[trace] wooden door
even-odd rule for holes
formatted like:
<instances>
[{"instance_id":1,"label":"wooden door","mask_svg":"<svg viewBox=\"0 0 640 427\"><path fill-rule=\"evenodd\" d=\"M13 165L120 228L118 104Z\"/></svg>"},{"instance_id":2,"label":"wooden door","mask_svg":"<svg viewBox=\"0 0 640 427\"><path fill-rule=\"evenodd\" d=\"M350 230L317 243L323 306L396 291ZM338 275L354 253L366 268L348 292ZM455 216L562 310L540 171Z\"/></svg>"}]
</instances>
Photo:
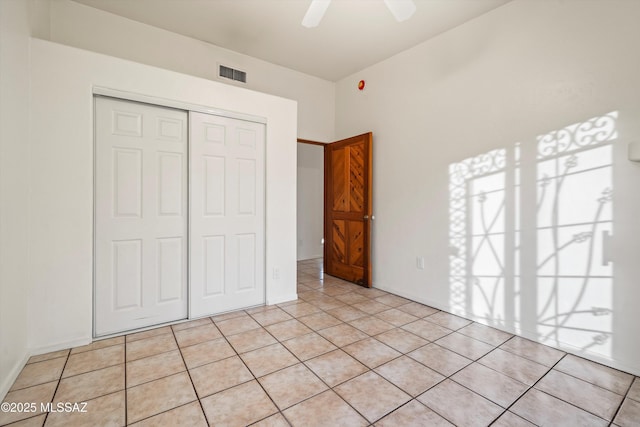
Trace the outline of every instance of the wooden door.
<instances>
[{"instance_id":1,"label":"wooden door","mask_svg":"<svg viewBox=\"0 0 640 427\"><path fill-rule=\"evenodd\" d=\"M325 145L325 224L324 269L325 273L371 288L371 262L370 258L372 206L372 133L368 133Z\"/></svg>"},{"instance_id":2,"label":"wooden door","mask_svg":"<svg viewBox=\"0 0 640 427\"><path fill-rule=\"evenodd\" d=\"M187 112L115 99L96 97L95 105L95 336L101 336L187 318Z\"/></svg>"},{"instance_id":3,"label":"wooden door","mask_svg":"<svg viewBox=\"0 0 640 427\"><path fill-rule=\"evenodd\" d=\"M265 124L194 112L189 114L190 128L190 317L200 317L265 303Z\"/></svg>"}]
</instances>

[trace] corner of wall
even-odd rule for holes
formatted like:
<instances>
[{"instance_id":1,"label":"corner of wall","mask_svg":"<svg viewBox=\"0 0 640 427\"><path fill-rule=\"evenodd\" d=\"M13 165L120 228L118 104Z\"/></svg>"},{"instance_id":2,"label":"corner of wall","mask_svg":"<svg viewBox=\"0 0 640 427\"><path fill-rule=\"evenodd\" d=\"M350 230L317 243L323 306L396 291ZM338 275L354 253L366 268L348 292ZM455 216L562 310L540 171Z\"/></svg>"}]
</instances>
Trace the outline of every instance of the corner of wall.
<instances>
[{"instance_id":1,"label":"corner of wall","mask_svg":"<svg viewBox=\"0 0 640 427\"><path fill-rule=\"evenodd\" d=\"M29 0L29 6L30 34L33 37L49 40L51 37L51 0Z\"/></svg>"},{"instance_id":2,"label":"corner of wall","mask_svg":"<svg viewBox=\"0 0 640 427\"><path fill-rule=\"evenodd\" d=\"M0 305L0 379L0 399L4 397L28 359L28 319L27 312L28 296L27 263L28 255L27 240L28 182L24 168L28 165L29 143L29 121L30 17L28 0L0 2L0 211Z\"/></svg>"}]
</instances>

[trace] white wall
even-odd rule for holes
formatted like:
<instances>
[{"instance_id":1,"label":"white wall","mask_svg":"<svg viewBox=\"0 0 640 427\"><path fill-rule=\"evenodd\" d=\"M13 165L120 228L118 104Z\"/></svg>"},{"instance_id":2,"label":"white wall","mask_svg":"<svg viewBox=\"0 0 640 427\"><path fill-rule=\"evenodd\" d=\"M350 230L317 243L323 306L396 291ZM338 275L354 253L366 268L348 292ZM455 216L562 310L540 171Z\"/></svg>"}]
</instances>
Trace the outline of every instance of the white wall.
<instances>
[{"instance_id":1,"label":"white wall","mask_svg":"<svg viewBox=\"0 0 640 427\"><path fill-rule=\"evenodd\" d=\"M633 46L640 37L640 2L567 0L542 2L517 0L337 83L336 96L336 138L374 131L374 171L373 285L586 356L640 374L639 312L634 301L639 301L640 254L640 165L626 160L627 142L640 140L640 51ZM537 136L611 112L619 114L563 133L587 146L603 147L560 159L559 166L573 172L591 165L592 171L569 176L556 197L538 181L548 165L536 151ZM495 212L504 199L503 209L492 229L493 250L482 240L481 208ZM505 152L507 164L495 166L494 183L482 177L482 164L491 150L499 157ZM611 264L603 265L603 231L613 232L610 251ZM450 187L450 165L466 176L466 185ZM543 268L537 268L556 246L567 243ZM560 223L549 223L555 200ZM360 93L355 86L360 78L367 81L366 91ZM425 257L426 269L416 269L416 257ZM513 163L519 142L521 165ZM612 187L612 202L602 192ZM603 137L614 128L618 137ZM538 199L545 199L540 211L536 206ZM583 226L562 226L583 221ZM522 250L516 252L519 238Z\"/></svg>"},{"instance_id":2,"label":"white wall","mask_svg":"<svg viewBox=\"0 0 640 427\"><path fill-rule=\"evenodd\" d=\"M298 137L311 140L328 141L333 139L334 125L335 83L327 81L193 39L67 0L51 0L51 40L57 42L179 72L217 81L218 62L248 72L247 88L298 101ZM218 81L229 82L223 79Z\"/></svg>"},{"instance_id":3,"label":"white wall","mask_svg":"<svg viewBox=\"0 0 640 427\"><path fill-rule=\"evenodd\" d=\"M29 171L28 154L29 129L28 125L29 63L29 17L27 1L0 1L0 399L5 395L28 357L27 334L28 330L27 307L27 240L28 234L26 213L28 202L28 190L27 179Z\"/></svg>"},{"instance_id":4,"label":"white wall","mask_svg":"<svg viewBox=\"0 0 640 427\"><path fill-rule=\"evenodd\" d=\"M32 87L30 181L31 202L29 220L29 236L31 284L29 307L30 327L29 344L35 353L90 342L92 333L92 308L93 126L92 87L97 86L259 116L267 118L266 173L266 270L269 274L276 266L281 272L278 280L267 274L267 303L272 304L296 298L295 197L291 197L296 191L296 102L231 86L40 40L32 39Z\"/></svg>"},{"instance_id":5,"label":"white wall","mask_svg":"<svg viewBox=\"0 0 640 427\"><path fill-rule=\"evenodd\" d=\"M317 145L302 143L298 143L297 152L297 233L298 244L297 249L297 259L302 260L323 257L323 246L321 242L323 235L324 203L324 147Z\"/></svg>"}]
</instances>

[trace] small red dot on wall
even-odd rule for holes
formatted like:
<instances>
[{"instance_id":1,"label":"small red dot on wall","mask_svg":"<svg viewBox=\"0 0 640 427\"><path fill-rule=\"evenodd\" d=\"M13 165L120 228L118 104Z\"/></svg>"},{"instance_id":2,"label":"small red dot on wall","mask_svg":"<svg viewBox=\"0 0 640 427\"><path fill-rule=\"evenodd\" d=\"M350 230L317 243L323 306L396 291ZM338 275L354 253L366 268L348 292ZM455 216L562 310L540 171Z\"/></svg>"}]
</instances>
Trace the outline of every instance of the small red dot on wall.
<instances>
[{"instance_id":1,"label":"small red dot on wall","mask_svg":"<svg viewBox=\"0 0 640 427\"><path fill-rule=\"evenodd\" d=\"M365 82L364 80L360 80L358 83L358 88L361 92L365 87Z\"/></svg>"}]
</instances>

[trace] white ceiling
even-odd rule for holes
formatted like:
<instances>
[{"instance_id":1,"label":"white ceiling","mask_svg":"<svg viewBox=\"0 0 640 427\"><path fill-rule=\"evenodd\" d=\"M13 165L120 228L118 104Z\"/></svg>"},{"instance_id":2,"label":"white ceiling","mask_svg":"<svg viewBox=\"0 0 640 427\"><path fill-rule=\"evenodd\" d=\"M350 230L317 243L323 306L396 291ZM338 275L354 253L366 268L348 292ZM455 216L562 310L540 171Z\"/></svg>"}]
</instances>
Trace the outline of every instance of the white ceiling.
<instances>
[{"instance_id":1,"label":"white ceiling","mask_svg":"<svg viewBox=\"0 0 640 427\"><path fill-rule=\"evenodd\" d=\"M303 27L301 23L311 0L74 0L80 3L258 58L331 81L335 81L396 54L504 4L511 0L414 0L418 9L410 19L401 23L396 22L382 0L333 0L319 26L311 29Z\"/></svg>"}]
</instances>

